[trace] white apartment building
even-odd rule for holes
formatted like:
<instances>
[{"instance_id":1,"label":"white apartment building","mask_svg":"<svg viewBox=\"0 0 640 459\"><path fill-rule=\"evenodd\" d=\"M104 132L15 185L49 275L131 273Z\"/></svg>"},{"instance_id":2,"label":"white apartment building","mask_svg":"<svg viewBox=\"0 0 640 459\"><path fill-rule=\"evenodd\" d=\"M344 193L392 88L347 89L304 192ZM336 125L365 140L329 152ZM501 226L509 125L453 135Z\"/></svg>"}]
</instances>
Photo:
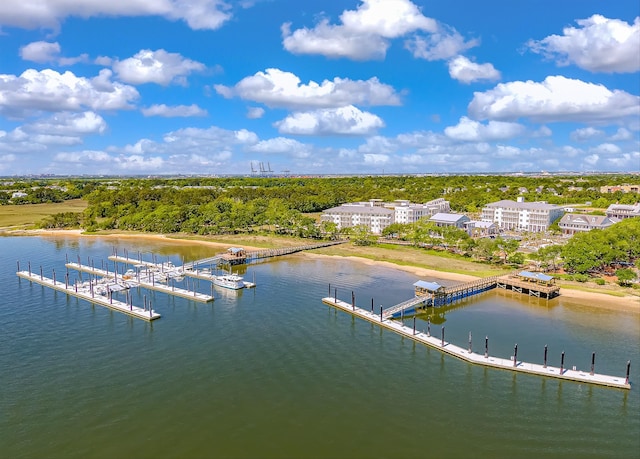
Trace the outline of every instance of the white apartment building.
<instances>
[{"instance_id":1,"label":"white apartment building","mask_svg":"<svg viewBox=\"0 0 640 459\"><path fill-rule=\"evenodd\" d=\"M488 204L482 209L482 220L494 222L502 229L507 230L518 230L534 232L540 232L547 231L550 225L557 219L562 217L564 210L559 206L542 202L524 202L524 198L518 198L518 201L504 200Z\"/></svg>"},{"instance_id":2,"label":"white apartment building","mask_svg":"<svg viewBox=\"0 0 640 459\"><path fill-rule=\"evenodd\" d=\"M323 211L320 221L327 221L335 223L339 229L362 225L366 225L373 234L380 234L388 226L393 223L399 223L404 224L413 223L424 217L429 217L440 212L448 212L450 208L450 203L442 198L440 198L421 204L416 204L406 200L398 200L388 203L378 199L372 199L366 202L349 203Z\"/></svg>"},{"instance_id":3,"label":"white apartment building","mask_svg":"<svg viewBox=\"0 0 640 459\"><path fill-rule=\"evenodd\" d=\"M607 208L606 213L607 218L615 218L621 220L627 218L640 217L640 202L633 205L612 204Z\"/></svg>"},{"instance_id":4,"label":"white apartment building","mask_svg":"<svg viewBox=\"0 0 640 459\"><path fill-rule=\"evenodd\" d=\"M321 221L328 221L336 224L338 229L353 227L360 225L364 225L368 227L373 234L381 234L383 230L394 222L394 211L390 209L369 203L353 203L351 204L346 204L323 211L321 217Z\"/></svg>"},{"instance_id":5,"label":"white apartment building","mask_svg":"<svg viewBox=\"0 0 640 459\"><path fill-rule=\"evenodd\" d=\"M450 203L443 198L439 198L422 204L416 204L406 200L397 200L392 203L385 204L385 207L391 208L395 211L394 222L404 224L414 223L424 217L430 217L438 213L446 213L450 211Z\"/></svg>"}]
</instances>

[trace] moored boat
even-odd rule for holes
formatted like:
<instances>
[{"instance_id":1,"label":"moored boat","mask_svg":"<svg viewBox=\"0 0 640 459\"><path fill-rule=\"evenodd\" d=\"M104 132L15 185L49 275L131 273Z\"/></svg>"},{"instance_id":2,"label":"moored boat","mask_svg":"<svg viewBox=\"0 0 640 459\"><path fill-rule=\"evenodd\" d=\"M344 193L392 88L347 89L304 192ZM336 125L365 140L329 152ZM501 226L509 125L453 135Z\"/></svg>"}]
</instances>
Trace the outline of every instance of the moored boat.
<instances>
[{"instance_id":1,"label":"moored boat","mask_svg":"<svg viewBox=\"0 0 640 459\"><path fill-rule=\"evenodd\" d=\"M222 287L232 289L241 289L245 287L245 283L242 277L236 274L225 274L214 277L213 284Z\"/></svg>"}]
</instances>

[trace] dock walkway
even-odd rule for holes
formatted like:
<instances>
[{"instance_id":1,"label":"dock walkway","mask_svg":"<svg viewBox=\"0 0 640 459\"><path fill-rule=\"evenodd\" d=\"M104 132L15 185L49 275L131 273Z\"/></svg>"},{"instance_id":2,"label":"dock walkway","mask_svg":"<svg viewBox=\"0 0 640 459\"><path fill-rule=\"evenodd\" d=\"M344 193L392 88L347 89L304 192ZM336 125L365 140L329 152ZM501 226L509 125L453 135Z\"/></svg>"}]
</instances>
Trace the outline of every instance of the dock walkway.
<instances>
[{"instance_id":1,"label":"dock walkway","mask_svg":"<svg viewBox=\"0 0 640 459\"><path fill-rule=\"evenodd\" d=\"M420 295L386 309L383 313L384 318L396 318L405 313L415 312L418 307L434 307L445 306L472 296L497 288L507 289L532 296L549 299L559 295L559 287L555 285L545 285L521 279L516 272L509 274L478 279L448 287L441 287L437 290L425 295Z\"/></svg>"},{"instance_id":2,"label":"dock walkway","mask_svg":"<svg viewBox=\"0 0 640 459\"><path fill-rule=\"evenodd\" d=\"M148 321L159 319L162 316L149 307L148 310L122 302L115 300L111 297L105 297L94 293L92 289L82 288L78 288L74 285L72 285L25 271L20 271L16 273L20 277L36 283L87 301L91 303L106 307L112 310L126 314L130 316Z\"/></svg>"},{"instance_id":3,"label":"dock walkway","mask_svg":"<svg viewBox=\"0 0 640 459\"><path fill-rule=\"evenodd\" d=\"M225 262L231 264L243 264L248 263L254 260L262 259L286 255L308 250L312 250L331 246L341 244L348 242L347 240L340 240L338 241L325 241L321 243L298 246L270 249L266 249L244 252L238 256L227 254L219 254L213 257L197 260L184 264L185 269L192 269L197 266L203 264L213 264L214 261L221 263Z\"/></svg>"},{"instance_id":4,"label":"dock walkway","mask_svg":"<svg viewBox=\"0 0 640 459\"><path fill-rule=\"evenodd\" d=\"M139 276L126 279L126 281L134 286L139 286L148 289L200 302L209 302L214 300L213 296L200 293L195 290L191 291L160 283L156 281L153 272L150 278ZM65 265L66 267L98 276L108 278L116 278L116 273L80 264L74 262L70 262Z\"/></svg>"},{"instance_id":5,"label":"dock walkway","mask_svg":"<svg viewBox=\"0 0 640 459\"><path fill-rule=\"evenodd\" d=\"M628 378L592 373L589 371L575 370L529 363L511 359L506 359L475 353L450 343L441 338L434 337L392 320L384 319L381 315L373 313L332 297L324 297L321 302L342 310L371 323L395 332L405 337L470 363L500 369L586 383L596 385L626 389L631 389Z\"/></svg>"}]
</instances>

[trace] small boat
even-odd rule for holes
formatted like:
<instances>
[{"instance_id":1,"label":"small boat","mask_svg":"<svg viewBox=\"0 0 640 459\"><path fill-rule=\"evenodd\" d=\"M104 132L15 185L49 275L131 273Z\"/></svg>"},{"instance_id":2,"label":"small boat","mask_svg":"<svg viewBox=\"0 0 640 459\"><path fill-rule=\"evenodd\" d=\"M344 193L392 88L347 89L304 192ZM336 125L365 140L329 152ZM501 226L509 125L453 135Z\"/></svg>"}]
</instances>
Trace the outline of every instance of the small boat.
<instances>
[{"instance_id":1,"label":"small boat","mask_svg":"<svg viewBox=\"0 0 640 459\"><path fill-rule=\"evenodd\" d=\"M242 277L236 274L225 274L217 276L213 279L213 284L222 287L236 290L241 289L245 287L245 283Z\"/></svg>"}]
</instances>

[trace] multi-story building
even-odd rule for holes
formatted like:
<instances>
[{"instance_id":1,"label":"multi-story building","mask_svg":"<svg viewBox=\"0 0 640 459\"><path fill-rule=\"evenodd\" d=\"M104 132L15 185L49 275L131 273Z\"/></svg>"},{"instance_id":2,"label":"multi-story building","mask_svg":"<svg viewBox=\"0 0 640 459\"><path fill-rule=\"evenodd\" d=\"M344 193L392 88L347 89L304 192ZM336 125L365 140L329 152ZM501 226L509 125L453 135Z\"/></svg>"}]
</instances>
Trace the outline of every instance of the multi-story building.
<instances>
[{"instance_id":1,"label":"multi-story building","mask_svg":"<svg viewBox=\"0 0 640 459\"><path fill-rule=\"evenodd\" d=\"M412 203L406 200L399 200L385 204L385 207L391 208L395 211L394 218L395 223L407 224L416 222L424 217L430 217L440 212L449 212L450 208L450 203L443 198L440 198L421 204Z\"/></svg>"},{"instance_id":2,"label":"multi-story building","mask_svg":"<svg viewBox=\"0 0 640 459\"><path fill-rule=\"evenodd\" d=\"M546 231L552 223L563 215L564 211L561 207L543 202L526 202L520 197L518 201L504 200L488 204L482 209L482 220L494 222L502 229L507 230L518 230L534 232L539 232Z\"/></svg>"},{"instance_id":3,"label":"multi-story building","mask_svg":"<svg viewBox=\"0 0 640 459\"><path fill-rule=\"evenodd\" d=\"M605 216L601 216L577 214L569 214L564 215L559 222L559 226L564 235L572 235L576 233L590 231L594 229L604 229L614 224L619 220L615 219L611 219Z\"/></svg>"},{"instance_id":4,"label":"multi-story building","mask_svg":"<svg viewBox=\"0 0 640 459\"><path fill-rule=\"evenodd\" d=\"M325 210L321 216L321 221L327 221L335 223L338 229L353 227L363 225L370 229L373 234L381 234L385 228L394 222L394 210L376 205L369 203L351 203Z\"/></svg>"},{"instance_id":5,"label":"multi-story building","mask_svg":"<svg viewBox=\"0 0 640 459\"><path fill-rule=\"evenodd\" d=\"M360 202L344 204L340 206L325 210L322 214L321 221L327 221L335 223L339 229L362 225L367 226L373 234L380 234L388 226L393 223L407 224L416 222L422 218L429 217L439 212L448 212L450 208L449 202L441 198L421 204L416 204L406 200L398 200L388 203L378 199L372 199L366 202Z\"/></svg>"},{"instance_id":6,"label":"multi-story building","mask_svg":"<svg viewBox=\"0 0 640 459\"><path fill-rule=\"evenodd\" d=\"M633 205L611 204L606 211L606 216L610 218L622 219L636 217L640 217L640 203L637 203Z\"/></svg>"},{"instance_id":7,"label":"multi-story building","mask_svg":"<svg viewBox=\"0 0 640 459\"><path fill-rule=\"evenodd\" d=\"M625 184L623 185L618 185L608 186L610 185L600 187L600 193L614 193L620 191L624 193L640 193L640 185L631 185Z\"/></svg>"}]
</instances>

